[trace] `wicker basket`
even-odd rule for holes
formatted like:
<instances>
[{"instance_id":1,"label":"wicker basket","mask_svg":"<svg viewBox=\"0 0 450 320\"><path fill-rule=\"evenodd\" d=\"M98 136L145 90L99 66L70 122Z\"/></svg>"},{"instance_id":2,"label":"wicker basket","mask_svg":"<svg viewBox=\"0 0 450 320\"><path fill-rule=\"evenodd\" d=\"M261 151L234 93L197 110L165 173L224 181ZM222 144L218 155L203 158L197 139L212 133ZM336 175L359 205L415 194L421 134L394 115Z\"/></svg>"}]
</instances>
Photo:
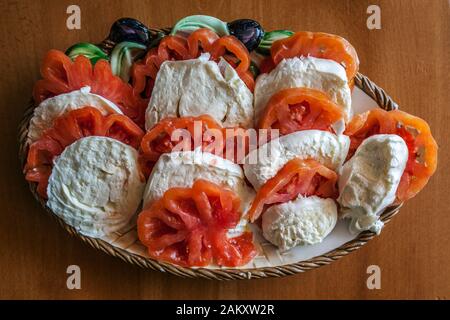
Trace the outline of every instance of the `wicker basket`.
<instances>
[{"instance_id":1,"label":"wicker basket","mask_svg":"<svg viewBox=\"0 0 450 320\"><path fill-rule=\"evenodd\" d=\"M50 210L36 192L36 183L29 183L30 190L34 196L50 215L55 218L64 229L72 235L78 237L84 242L112 256L117 257L129 263L137 265L141 267L170 273L178 276L187 277L198 277L217 280L227 280L244 279L287 276L313 269L326 265L356 250L373 238L375 234L367 231L360 234L354 239L335 249L325 254L300 262L273 267L254 268L244 269L218 269L198 268L194 269L182 267L154 260L126 250L118 247L104 240L88 237L80 234L72 227L67 224L60 218L54 214ZM386 110L392 110L398 108L397 104L379 87L364 75L358 73L355 79L355 85L377 102L378 106ZM19 143L19 157L21 162L22 168L25 164L28 150L27 138L29 123L32 116L35 105L32 101L23 114L23 118L19 125L18 135ZM381 220L386 224L399 210L401 204L386 209L381 216ZM106 40L100 45L107 53L112 47L110 41Z\"/></svg>"}]
</instances>

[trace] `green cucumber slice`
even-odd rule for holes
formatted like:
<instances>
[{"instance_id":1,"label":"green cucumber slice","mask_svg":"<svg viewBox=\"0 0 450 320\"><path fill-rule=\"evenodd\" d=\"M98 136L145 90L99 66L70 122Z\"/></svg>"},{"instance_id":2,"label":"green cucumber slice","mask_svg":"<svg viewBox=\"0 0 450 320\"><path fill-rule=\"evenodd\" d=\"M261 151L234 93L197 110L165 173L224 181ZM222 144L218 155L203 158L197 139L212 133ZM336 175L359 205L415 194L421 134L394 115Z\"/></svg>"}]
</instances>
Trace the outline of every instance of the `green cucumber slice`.
<instances>
[{"instance_id":1,"label":"green cucumber slice","mask_svg":"<svg viewBox=\"0 0 450 320\"><path fill-rule=\"evenodd\" d=\"M257 49L255 50L260 53L266 55L268 55L273 42L280 39L286 38L291 36L295 33L294 32L289 30L276 30L274 31L266 32L263 37Z\"/></svg>"},{"instance_id":2,"label":"green cucumber slice","mask_svg":"<svg viewBox=\"0 0 450 320\"><path fill-rule=\"evenodd\" d=\"M249 69L255 79L256 79L256 78L260 73L259 67L258 66L255 62L251 61Z\"/></svg>"},{"instance_id":3,"label":"green cucumber slice","mask_svg":"<svg viewBox=\"0 0 450 320\"><path fill-rule=\"evenodd\" d=\"M212 30L221 36L229 35L229 31L226 23L217 18L211 16L203 15L193 15L184 18L178 21L172 29L171 31L171 35L175 35L178 31L188 32L192 32L200 28L208 28Z\"/></svg>"},{"instance_id":4,"label":"green cucumber slice","mask_svg":"<svg viewBox=\"0 0 450 320\"><path fill-rule=\"evenodd\" d=\"M81 55L86 56L89 60L90 58L91 63L94 64L100 59L102 59L109 60L109 59L108 55L95 45L90 43L79 43L72 46L66 50L65 54L71 58L73 61L77 56Z\"/></svg>"},{"instance_id":5,"label":"green cucumber slice","mask_svg":"<svg viewBox=\"0 0 450 320\"><path fill-rule=\"evenodd\" d=\"M130 71L131 67L134 62L145 54L147 47L141 44L133 42L126 41L117 44L114 48L111 54L111 67L113 74L119 76L123 81L128 82L130 78Z\"/></svg>"}]
</instances>

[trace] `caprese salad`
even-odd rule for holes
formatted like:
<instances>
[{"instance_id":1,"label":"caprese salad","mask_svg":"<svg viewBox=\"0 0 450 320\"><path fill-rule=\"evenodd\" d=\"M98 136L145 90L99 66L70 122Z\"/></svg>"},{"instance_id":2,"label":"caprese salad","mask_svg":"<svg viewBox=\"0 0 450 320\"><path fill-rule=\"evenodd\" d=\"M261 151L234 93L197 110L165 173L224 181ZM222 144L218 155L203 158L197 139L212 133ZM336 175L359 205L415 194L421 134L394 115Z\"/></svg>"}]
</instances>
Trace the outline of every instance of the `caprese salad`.
<instances>
[{"instance_id":1,"label":"caprese salad","mask_svg":"<svg viewBox=\"0 0 450 320\"><path fill-rule=\"evenodd\" d=\"M221 266L234 267L246 265L259 253L253 230L262 230L262 236L282 252L298 247L320 243L333 231L338 219L347 219L350 232L357 233L368 230L379 233L384 225L379 216L388 206L411 199L425 186L436 169L438 147L426 122L405 112L374 109L357 115L352 108L351 97L359 62L356 50L348 41L338 36L324 33L281 30L265 32L255 20L243 19L227 23L210 16L190 16L180 20L169 30L156 32L134 19L126 18L115 21L104 47L89 43L76 44L64 52L50 49L41 66L41 79L34 85L33 96L36 106L28 128L28 154L24 172L27 180L36 184L37 191L52 211L84 236L101 237L135 224L139 239L153 259L187 267Z\"/></svg>"}]
</instances>

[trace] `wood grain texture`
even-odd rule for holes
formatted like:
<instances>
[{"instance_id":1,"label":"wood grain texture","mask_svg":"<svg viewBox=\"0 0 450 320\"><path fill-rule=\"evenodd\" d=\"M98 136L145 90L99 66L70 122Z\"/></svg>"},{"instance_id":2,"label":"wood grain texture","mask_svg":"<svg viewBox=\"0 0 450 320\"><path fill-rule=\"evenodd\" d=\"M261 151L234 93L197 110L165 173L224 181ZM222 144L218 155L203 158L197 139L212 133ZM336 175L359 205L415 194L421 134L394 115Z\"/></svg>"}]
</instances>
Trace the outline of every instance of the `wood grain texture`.
<instances>
[{"instance_id":1,"label":"wood grain texture","mask_svg":"<svg viewBox=\"0 0 450 320\"><path fill-rule=\"evenodd\" d=\"M450 112L448 91L450 54L449 1L296 1L292 0L262 1L80 1L1 1L0 7L2 18L0 33L2 41L0 60L2 66L0 120L0 133L2 137L0 199L0 290L0 298L100 299L105 298L128 299L247 299L416 298L437 299L450 298L450 209L446 202L450 185L449 160ZM246 16L260 21L267 30L283 28L329 32L344 36L356 47L361 61L361 71L385 89L399 104L402 109L422 117L429 122L440 148L438 170L426 188L415 198L406 204L378 237L356 252L329 266L287 278L229 282L183 279L131 266L92 249L66 234L33 199L22 176L17 156L16 128L29 99L33 84L39 76L39 64L46 51L52 48L64 49L76 42L85 41L98 42L104 38L112 22L119 17L128 16L137 18L150 26L170 26L180 17L198 13L213 15L227 21ZM68 31L65 26L67 6L76 3L81 7L82 30ZM82 290L66 290L66 267L71 264L80 265L82 272ZM377 4L381 7L382 29L371 31L366 28L366 9L369 4ZM382 290L368 290L366 286L366 268L372 264L379 265L382 271Z\"/></svg>"}]
</instances>

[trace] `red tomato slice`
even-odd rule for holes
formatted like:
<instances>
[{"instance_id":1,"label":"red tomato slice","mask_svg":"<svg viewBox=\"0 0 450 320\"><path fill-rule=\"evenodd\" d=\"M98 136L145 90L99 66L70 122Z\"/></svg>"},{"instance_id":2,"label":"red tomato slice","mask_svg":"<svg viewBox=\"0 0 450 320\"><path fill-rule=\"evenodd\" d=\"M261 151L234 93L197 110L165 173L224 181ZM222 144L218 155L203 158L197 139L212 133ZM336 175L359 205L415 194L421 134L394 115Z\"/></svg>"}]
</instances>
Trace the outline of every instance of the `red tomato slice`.
<instances>
[{"instance_id":1,"label":"red tomato slice","mask_svg":"<svg viewBox=\"0 0 450 320\"><path fill-rule=\"evenodd\" d=\"M127 118L121 115L117 114L111 114L104 119L104 135L108 137L113 138L131 146L136 149L139 149L140 144L143 137L144 133L141 128Z\"/></svg>"},{"instance_id":2,"label":"red tomato slice","mask_svg":"<svg viewBox=\"0 0 450 320\"><path fill-rule=\"evenodd\" d=\"M158 48L158 55L161 62L168 60L186 60L190 58L187 39L177 36L172 36L170 35L163 38L160 42Z\"/></svg>"},{"instance_id":3,"label":"red tomato slice","mask_svg":"<svg viewBox=\"0 0 450 320\"><path fill-rule=\"evenodd\" d=\"M189 54L191 59L197 58L203 52L211 52L213 43L220 38L216 33L209 29L205 28L201 28L196 30L190 34L187 40L188 42Z\"/></svg>"},{"instance_id":4,"label":"red tomato slice","mask_svg":"<svg viewBox=\"0 0 450 320\"><path fill-rule=\"evenodd\" d=\"M74 62L70 66L70 70L67 74L67 80L69 84L73 87L78 88L89 85L93 84L94 81L93 76L93 67L91 62L86 56L80 55L75 58ZM104 65L105 60L101 60L103 61L103 67ZM94 88L92 88L91 89L94 93ZM105 66L109 66L107 62ZM95 88L96 89L102 89L100 88Z\"/></svg>"},{"instance_id":5,"label":"red tomato slice","mask_svg":"<svg viewBox=\"0 0 450 320\"><path fill-rule=\"evenodd\" d=\"M209 129L218 130L221 135L223 127L211 117L207 115L202 115L197 117L165 118L148 131L143 138L140 145L140 154L145 167L143 168L145 173L149 174L154 164L162 153L170 153L175 146L185 151L194 149L195 144L195 140L202 142L204 151L223 151L223 141L213 139L209 140L204 139L204 132ZM195 123L200 127L195 131ZM175 130L178 137L173 136ZM207 149L211 145L214 150ZM178 138L173 141L172 138Z\"/></svg>"},{"instance_id":6,"label":"red tomato slice","mask_svg":"<svg viewBox=\"0 0 450 320\"><path fill-rule=\"evenodd\" d=\"M41 197L47 198L47 193L46 191L53 164L54 159L61 154L66 147L81 138L89 136L104 136L117 139L122 142L137 148L144 133L133 121L126 116L117 114L103 116L99 110L93 107L84 107L84 108L73 110L55 119L53 123L53 127L46 130L41 138L30 145L26 164L24 169L26 176L26 180L38 183L37 191Z\"/></svg>"},{"instance_id":7,"label":"red tomato slice","mask_svg":"<svg viewBox=\"0 0 450 320\"><path fill-rule=\"evenodd\" d=\"M217 232L213 238L212 236L213 247L213 255L215 258L217 264L221 266L227 266L234 267L244 265L248 263L255 255L255 248L253 242L253 235L250 231L245 233L240 236L228 239L226 232L222 231L223 232Z\"/></svg>"},{"instance_id":8,"label":"red tomato slice","mask_svg":"<svg viewBox=\"0 0 450 320\"><path fill-rule=\"evenodd\" d=\"M46 55L41 66L40 72L43 79L39 80L38 81L34 88L33 94L34 100L38 103L50 97L60 93L68 92L71 90L67 81L67 73L70 72L72 61L63 52L56 50L50 50Z\"/></svg>"},{"instance_id":9,"label":"red tomato slice","mask_svg":"<svg viewBox=\"0 0 450 320\"><path fill-rule=\"evenodd\" d=\"M271 56L268 56L262 60L259 68L261 74L266 73L270 73L276 66L274 62L273 61Z\"/></svg>"},{"instance_id":10,"label":"red tomato slice","mask_svg":"<svg viewBox=\"0 0 450 320\"><path fill-rule=\"evenodd\" d=\"M342 65L346 70L349 83L351 83L358 71L359 65L359 60L356 51L352 45L345 39L336 35L318 32L317 33L309 32L298 32L290 37L278 40L273 43L271 49L271 55L274 66L276 65L282 60L286 58L290 58L302 56L312 56L317 58L321 58L333 60Z\"/></svg>"},{"instance_id":11,"label":"red tomato slice","mask_svg":"<svg viewBox=\"0 0 450 320\"><path fill-rule=\"evenodd\" d=\"M143 97L147 105L152 92L157 73L162 63L167 60L171 60L188 59L188 52L186 40L179 37L168 36L161 41L158 47L151 48L146 55L144 59L133 64L130 71L130 76L134 95Z\"/></svg>"},{"instance_id":12,"label":"red tomato slice","mask_svg":"<svg viewBox=\"0 0 450 320\"><path fill-rule=\"evenodd\" d=\"M47 188L48 182L55 157L62 153L63 149L59 143L51 138L46 136L41 139L33 143L30 147L27 158L27 162L24 169L26 181L29 181L38 183L37 187L37 191L40 196L47 199Z\"/></svg>"},{"instance_id":13,"label":"red tomato slice","mask_svg":"<svg viewBox=\"0 0 450 320\"><path fill-rule=\"evenodd\" d=\"M158 48L151 48L147 54L144 59L133 64L130 73L131 82L133 87L134 93L139 95L143 95L144 98L148 100L150 98L156 76L160 66L161 62L158 55Z\"/></svg>"},{"instance_id":14,"label":"red tomato slice","mask_svg":"<svg viewBox=\"0 0 450 320\"><path fill-rule=\"evenodd\" d=\"M158 46L149 50L144 59L133 64L130 72L130 76L134 94L143 97L147 103L151 95L156 77L160 67L163 62L169 60L185 60L190 58L190 55L187 40L181 37L175 36L168 36L163 38Z\"/></svg>"},{"instance_id":15,"label":"red tomato slice","mask_svg":"<svg viewBox=\"0 0 450 320\"><path fill-rule=\"evenodd\" d=\"M249 150L249 138L246 130L242 128L224 128L209 115L202 115L197 117L166 118L161 121L146 133L142 139L140 146L140 163L145 176L149 175L155 163L163 153L170 153L176 147L176 151L192 151L197 146L201 145L204 152L208 152L225 158L231 161L237 162L246 156Z\"/></svg>"},{"instance_id":16,"label":"red tomato slice","mask_svg":"<svg viewBox=\"0 0 450 320\"><path fill-rule=\"evenodd\" d=\"M93 67L88 58L81 55L76 58L73 62L63 52L55 50L50 50L44 59L41 69L42 80L37 81L34 87L33 96L36 104L50 97L64 93L80 89L84 86L91 86L91 92L100 95L110 100L119 106L124 113L140 125L143 125L144 115L146 104L142 99L133 95L133 89L129 84L125 83L118 77L113 75L109 63L104 60L99 60Z\"/></svg>"},{"instance_id":17,"label":"red tomato slice","mask_svg":"<svg viewBox=\"0 0 450 320\"><path fill-rule=\"evenodd\" d=\"M339 120L343 119L344 115L342 108L332 102L326 94L318 90L306 88L293 88L279 91L271 97L266 107L265 112L260 121L259 129L279 129L282 136L298 131L315 129L333 132L332 125Z\"/></svg>"},{"instance_id":18,"label":"red tomato slice","mask_svg":"<svg viewBox=\"0 0 450 320\"><path fill-rule=\"evenodd\" d=\"M298 195L307 196L316 195L325 198L337 198L337 193L336 184L338 177L336 173L314 160L308 159L307 160L293 159L286 163L286 165L278 172L276 176L268 180L258 191L248 213L251 221L253 222L258 219L264 209L264 206L276 203L283 203L295 199Z\"/></svg>"},{"instance_id":19,"label":"red tomato slice","mask_svg":"<svg viewBox=\"0 0 450 320\"><path fill-rule=\"evenodd\" d=\"M45 131L44 135L48 135L58 142L64 147L69 145L83 137L95 135L104 136L103 116L99 110L93 107L85 107L79 109L73 110L62 116L56 118L53 123L53 127Z\"/></svg>"},{"instance_id":20,"label":"red tomato slice","mask_svg":"<svg viewBox=\"0 0 450 320\"><path fill-rule=\"evenodd\" d=\"M250 58L249 53L247 49L238 39L233 36L222 36L219 40L215 41L212 47L211 53L212 59L217 61L220 57L224 56L227 52L227 51L231 53L236 57L239 62L236 68L237 73L242 73L248 70L250 66Z\"/></svg>"},{"instance_id":21,"label":"red tomato slice","mask_svg":"<svg viewBox=\"0 0 450 320\"><path fill-rule=\"evenodd\" d=\"M423 189L428 182L431 176L435 173L437 166L437 158L438 146L432 135L428 124L423 119L411 115L405 112L398 110L388 112L396 123L396 133L404 139L408 147L409 153L408 161L399 186L397 192L397 199L401 202L408 200L415 196L419 191Z\"/></svg>"},{"instance_id":22,"label":"red tomato slice","mask_svg":"<svg viewBox=\"0 0 450 320\"><path fill-rule=\"evenodd\" d=\"M148 248L148 253L153 258L182 266L206 266L214 262L221 266L232 267L246 264L255 256L256 252L252 240L252 232L247 232L236 238L228 238L227 231L237 225L241 216L240 207L240 200L236 193L213 183L203 180L197 180L191 188L173 188L166 191L162 198L153 203L139 214L137 224L139 240Z\"/></svg>"},{"instance_id":23,"label":"red tomato slice","mask_svg":"<svg viewBox=\"0 0 450 320\"><path fill-rule=\"evenodd\" d=\"M358 147L362 142L362 141L370 136L377 134L390 134L395 132L395 121L389 116L388 112L380 108L375 108L364 113L355 115L347 125L344 134L349 136L351 141L348 156L349 159L355 152Z\"/></svg>"},{"instance_id":24,"label":"red tomato slice","mask_svg":"<svg viewBox=\"0 0 450 320\"><path fill-rule=\"evenodd\" d=\"M351 144L349 153L351 157L364 139L376 134L396 134L403 138L408 148L409 154L408 161L397 191L397 201L402 202L414 197L426 184L435 171L437 166L437 156L438 146L432 135L428 124L422 119L411 115L403 111L397 110L387 112L381 109L373 109L363 114L355 116L348 125L345 134L350 136Z\"/></svg>"}]
</instances>

